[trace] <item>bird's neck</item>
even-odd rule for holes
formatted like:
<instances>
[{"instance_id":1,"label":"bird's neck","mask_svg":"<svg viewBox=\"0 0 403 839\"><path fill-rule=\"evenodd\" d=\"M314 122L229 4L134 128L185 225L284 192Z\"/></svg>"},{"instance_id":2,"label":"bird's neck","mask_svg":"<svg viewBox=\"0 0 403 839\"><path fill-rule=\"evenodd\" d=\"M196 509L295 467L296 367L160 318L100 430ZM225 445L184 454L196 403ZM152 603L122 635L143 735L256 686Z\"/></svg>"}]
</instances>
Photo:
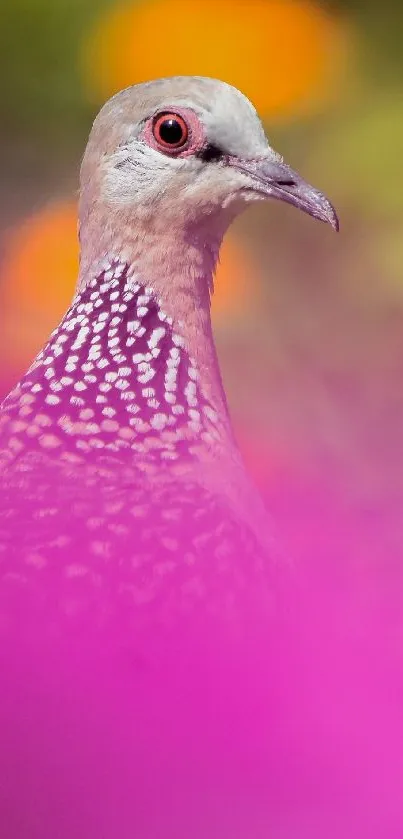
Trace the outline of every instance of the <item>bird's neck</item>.
<instances>
[{"instance_id":1,"label":"bird's neck","mask_svg":"<svg viewBox=\"0 0 403 839\"><path fill-rule=\"evenodd\" d=\"M197 371L199 386L205 398L220 418L221 433L232 441L232 431L212 331L210 302L213 289L213 278L225 224L209 220L208 231L199 225L173 228L168 224L147 218L147 224L138 219L135 226L130 218L116 218L102 214L102 224L86 225L81 236L81 255L78 291L83 292L103 270L110 276L110 265L125 265L125 282L145 288L154 302L170 323L173 331L179 336L184 350Z\"/></svg>"},{"instance_id":2,"label":"bird's neck","mask_svg":"<svg viewBox=\"0 0 403 839\"><path fill-rule=\"evenodd\" d=\"M16 456L27 446L44 451L59 463L101 457L133 452L137 469L155 473L162 462L178 475L188 474L217 493L222 491L240 516L248 518L250 509L254 509L258 530L265 529L266 513L256 491L247 478L232 432L212 337L209 307L196 305L197 298L193 295L191 307L186 306L186 288L178 292L177 307L173 295L167 295L166 306L161 303L145 269L146 278L140 277L140 265L123 261L125 257L111 255L101 264L94 264L80 276L80 287L70 309L26 375L4 403L2 421L10 434L9 458ZM197 286L202 299L209 293Z\"/></svg>"},{"instance_id":3,"label":"bird's neck","mask_svg":"<svg viewBox=\"0 0 403 839\"><path fill-rule=\"evenodd\" d=\"M5 410L13 424L16 418L19 432L38 427L39 446L84 453L118 452L122 449L132 449L138 460L182 461L216 459L218 455L233 458L235 448L218 371L205 370L201 365L216 360L205 349L198 358L191 355L186 345L186 329L179 331L172 318L164 309L151 287L143 284L132 267L112 256L77 294L69 310L22 381L6 400ZM45 423L47 432L43 436L40 423ZM204 334L200 342L208 342Z\"/></svg>"}]
</instances>

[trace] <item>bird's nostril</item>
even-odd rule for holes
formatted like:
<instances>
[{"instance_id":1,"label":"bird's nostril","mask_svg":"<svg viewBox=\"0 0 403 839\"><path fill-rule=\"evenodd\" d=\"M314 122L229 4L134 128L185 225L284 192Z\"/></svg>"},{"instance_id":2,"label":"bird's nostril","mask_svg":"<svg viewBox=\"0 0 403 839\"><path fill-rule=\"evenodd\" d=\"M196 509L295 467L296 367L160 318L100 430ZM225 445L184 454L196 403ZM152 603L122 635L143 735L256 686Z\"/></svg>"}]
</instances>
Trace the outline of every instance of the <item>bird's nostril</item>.
<instances>
[{"instance_id":1,"label":"bird's nostril","mask_svg":"<svg viewBox=\"0 0 403 839\"><path fill-rule=\"evenodd\" d=\"M277 181L277 185L282 186L289 186L293 187L296 186L296 182L294 179L290 178L285 178L283 179L278 179Z\"/></svg>"}]
</instances>

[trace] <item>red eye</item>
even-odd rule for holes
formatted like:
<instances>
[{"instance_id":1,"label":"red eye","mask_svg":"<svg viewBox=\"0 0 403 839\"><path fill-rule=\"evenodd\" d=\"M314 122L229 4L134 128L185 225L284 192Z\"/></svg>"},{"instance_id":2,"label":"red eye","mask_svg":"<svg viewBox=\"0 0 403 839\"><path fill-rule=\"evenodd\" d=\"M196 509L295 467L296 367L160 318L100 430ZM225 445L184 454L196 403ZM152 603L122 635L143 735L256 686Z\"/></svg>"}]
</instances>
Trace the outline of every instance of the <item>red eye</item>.
<instances>
[{"instance_id":1,"label":"red eye","mask_svg":"<svg viewBox=\"0 0 403 839\"><path fill-rule=\"evenodd\" d=\"M154 119L153 128L153 134L154 138L160 147L167 150L167 151L181 149L186 145L189 135L189 130L185 121L180 115L169 112L157 115Z\"/></svg>"}]
</instances>

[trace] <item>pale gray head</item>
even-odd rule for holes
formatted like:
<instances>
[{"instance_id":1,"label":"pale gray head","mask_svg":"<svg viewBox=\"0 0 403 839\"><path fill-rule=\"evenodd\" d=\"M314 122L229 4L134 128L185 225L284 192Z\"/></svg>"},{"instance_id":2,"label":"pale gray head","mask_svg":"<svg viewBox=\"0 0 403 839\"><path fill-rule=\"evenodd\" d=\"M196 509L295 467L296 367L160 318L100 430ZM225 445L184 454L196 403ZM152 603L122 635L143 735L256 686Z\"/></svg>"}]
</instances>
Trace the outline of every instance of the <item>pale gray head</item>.
<instances>
[{"instance_id":1,"label":"pale gray head","mask_svg":"<svg viewBox=\"0 0 403 839\"><path fill-rule=\"evenodd\" d=\"M204 292L196 281L212 273L222 237L228 225L248 202L271 198L281 199L338 228L337 215L327 199L295 173L269 145L256 111L244 95L226 83L204 77L174 77L133 86L115 95L102 109L95 121L82 165L81 178L80 236L82 249L81 287L96 261L112 251L130 261L149 286L161 285L158 290L165 299L172 294L175 273L195 284L195 293L200 303Z\"/></svg>"}]
</instances>

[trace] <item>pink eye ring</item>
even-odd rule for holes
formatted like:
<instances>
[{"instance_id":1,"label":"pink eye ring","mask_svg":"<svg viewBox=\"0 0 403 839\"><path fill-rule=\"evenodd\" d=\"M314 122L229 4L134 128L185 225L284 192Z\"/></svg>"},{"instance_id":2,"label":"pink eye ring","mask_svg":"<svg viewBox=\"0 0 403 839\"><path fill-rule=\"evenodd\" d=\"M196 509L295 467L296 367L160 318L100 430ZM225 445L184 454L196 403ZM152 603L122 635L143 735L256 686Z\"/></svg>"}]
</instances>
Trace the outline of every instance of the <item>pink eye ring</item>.
<instances>
[{"instance_id":1,"label":"pink eye ring","mask_svg":"<svg viewBox=\"0 0 403 839\"><path fill-rule=\"evenodd\" d=\"M147 119L140 139L155 150L167 156L175 158L182 158L197 154L203 147L206 141L204 126L198 116L191 108L179 107L167 104L165 108L162 108Z\"/></svg>"},{"instance_id":2,"label":"pink eye ring","mask_svg":"<svg viewBox=\"0 0 403 839\"><path fill-rule=\"evenodd\" d=\"M189 137L189 128L184 118L178 114L173 112L165 112L157 115L154 119L152 129L153 137L158 146L165 151L175 151L183 149L187 144Z\"/></svg>"}]
</instances>

